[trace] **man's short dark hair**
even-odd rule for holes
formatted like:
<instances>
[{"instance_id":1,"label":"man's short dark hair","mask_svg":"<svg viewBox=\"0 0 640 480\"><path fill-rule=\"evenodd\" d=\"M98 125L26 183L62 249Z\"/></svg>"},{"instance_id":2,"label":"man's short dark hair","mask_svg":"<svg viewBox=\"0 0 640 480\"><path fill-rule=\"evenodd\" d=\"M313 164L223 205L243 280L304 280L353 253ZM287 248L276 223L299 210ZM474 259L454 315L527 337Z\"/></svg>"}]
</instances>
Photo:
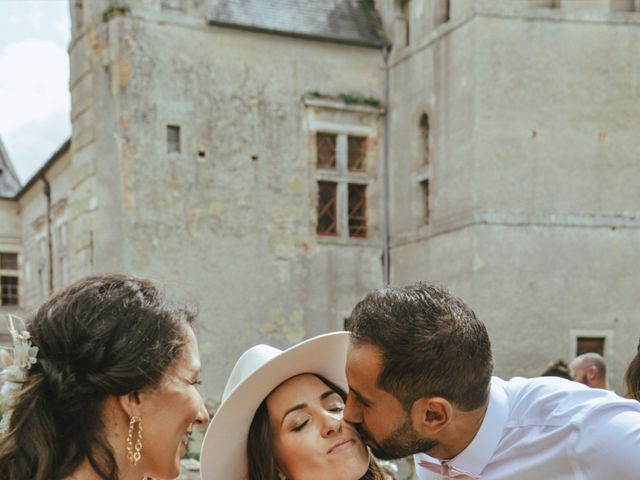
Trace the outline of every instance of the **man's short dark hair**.
<instances>
[{"instance_id":1,"label":"man's short dark hair","mask_svg":"<svg viewBox=\"0 0 640 480\"><path fill-rule=\"evenodd\" d=\"M423 397L438 396L445 398L462 410L472 410L480 407L487 401L493 365L490 342L485 326L465 303L445 290L424 281L402 288L384 288L370 293L356 305L347 322L347 328L351 333L351 341L357 345L371 344L382 351L382 363L377 386L393 394L408 411L416 400Z\"/></svg>"},{"instance_id":2,"label":"man's short dark hair","mask_svg":"<svg viewBox=\"0 0 640 480\"><path fill-rule=\"evenodd\" d=\"M572 380L569 367L563 359L558 359L548 364L544 371L539 376L553 376L567 379Z\"/></svg>"}]
</instances>

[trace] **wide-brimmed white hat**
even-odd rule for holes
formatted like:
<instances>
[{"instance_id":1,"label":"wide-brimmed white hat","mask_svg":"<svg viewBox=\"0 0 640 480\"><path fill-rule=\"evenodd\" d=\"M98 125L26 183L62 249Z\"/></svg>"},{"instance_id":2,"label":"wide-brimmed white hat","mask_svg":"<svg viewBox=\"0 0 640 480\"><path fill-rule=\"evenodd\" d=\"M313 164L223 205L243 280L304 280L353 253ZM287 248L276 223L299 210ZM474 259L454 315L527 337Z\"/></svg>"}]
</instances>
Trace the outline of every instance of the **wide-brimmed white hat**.
<instances>
[{"instance_id":1,"label":"wide-brimmed white hat","mask_svg":"<svg viewBox=\"0 0 640 480\"><path fill-rule=\"evenodd\" d=\"M248 473L246 449L249 429L257 409L270 392L287 379L303 373L316 373L346 390L347 386L345 371L348 332L334 332L315 337L300 343L284 351L267 345L257 345L244 352L238 360L231 373L224 390L221 405L211 421L204 438L201 451L201 480L246 480Z\"/></svg>"}]
</instances>

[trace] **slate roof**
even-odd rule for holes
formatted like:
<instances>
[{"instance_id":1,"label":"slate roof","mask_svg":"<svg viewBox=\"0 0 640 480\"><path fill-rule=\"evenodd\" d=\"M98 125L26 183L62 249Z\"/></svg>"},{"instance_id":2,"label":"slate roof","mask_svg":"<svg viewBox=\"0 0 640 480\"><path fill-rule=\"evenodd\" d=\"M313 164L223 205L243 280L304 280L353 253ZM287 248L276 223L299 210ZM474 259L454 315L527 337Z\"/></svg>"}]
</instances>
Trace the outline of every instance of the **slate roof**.
<instances>
[{"instance_id":1,"label":"slate roof","mask_svg":"<svg viewBox=\"0 0 640 480\"><path fill-rule=\"evenodd\" d=\"M384 43L380 21L373 5L373 0L211 0L208 16L209 24L310 38L320 40L380 48Z\"/></svg>"},{"instance_id":2,"label":"slate roof","mask_svg":"<svg viewBox=\"0 0 640 480\"><path fill-rule=\"evenodd\" d=\"M21 185L12 163L0 137L0 197L12 198L17 194L21 187Z\"/></svg>"}]
</instances>

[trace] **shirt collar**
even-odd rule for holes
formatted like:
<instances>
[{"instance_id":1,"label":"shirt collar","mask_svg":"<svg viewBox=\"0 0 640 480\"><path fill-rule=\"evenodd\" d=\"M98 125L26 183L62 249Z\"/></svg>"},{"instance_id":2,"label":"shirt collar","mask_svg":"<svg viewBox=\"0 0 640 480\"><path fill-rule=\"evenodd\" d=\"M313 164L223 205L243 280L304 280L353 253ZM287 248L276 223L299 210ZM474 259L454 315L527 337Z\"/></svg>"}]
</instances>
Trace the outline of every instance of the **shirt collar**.
<instances>
[{"instance_id":1,"label":"shirt collar","mask_svg":"<svg viewBox=\"0 0 640 480\"><path fill-rule=\"evenodd\" d=\"M502 385L504 381L494 376L491 381L488 407L479 430L469 445L458 455L446 463L457 470L470 473L477 476L482 472L493 455L502 437L503 431L507 421L509 413L508 397ZM443 463L438 460L423 453L417 455L419 460L429 461L433 463Z\"/></svg>"}]
</instances>

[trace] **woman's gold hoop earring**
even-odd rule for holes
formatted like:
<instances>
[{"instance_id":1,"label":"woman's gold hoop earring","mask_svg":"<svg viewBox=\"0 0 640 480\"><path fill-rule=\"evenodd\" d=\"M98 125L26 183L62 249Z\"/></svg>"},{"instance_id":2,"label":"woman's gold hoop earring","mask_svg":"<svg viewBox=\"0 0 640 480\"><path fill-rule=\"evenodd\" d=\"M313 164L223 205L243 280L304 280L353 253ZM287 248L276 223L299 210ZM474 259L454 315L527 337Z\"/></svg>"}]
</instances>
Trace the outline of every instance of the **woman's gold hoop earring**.
<instances>
[{"instance_id":1,"label":"woman's gold hoop earring","mask_svg":"<svg viewBox=\"0 0 640 480\"><path fill-rule=\"evenodd\" d=\"M132 416L129 423L128 433L126 442L127 454L129 461L132 465L136 465L141 458L142 442L142 436L143 430L142 421L139 416ZM135 443L135 445L133 440L134 432L136 429L137 424L137 433Z\"/></svg>"}]
</instances>

